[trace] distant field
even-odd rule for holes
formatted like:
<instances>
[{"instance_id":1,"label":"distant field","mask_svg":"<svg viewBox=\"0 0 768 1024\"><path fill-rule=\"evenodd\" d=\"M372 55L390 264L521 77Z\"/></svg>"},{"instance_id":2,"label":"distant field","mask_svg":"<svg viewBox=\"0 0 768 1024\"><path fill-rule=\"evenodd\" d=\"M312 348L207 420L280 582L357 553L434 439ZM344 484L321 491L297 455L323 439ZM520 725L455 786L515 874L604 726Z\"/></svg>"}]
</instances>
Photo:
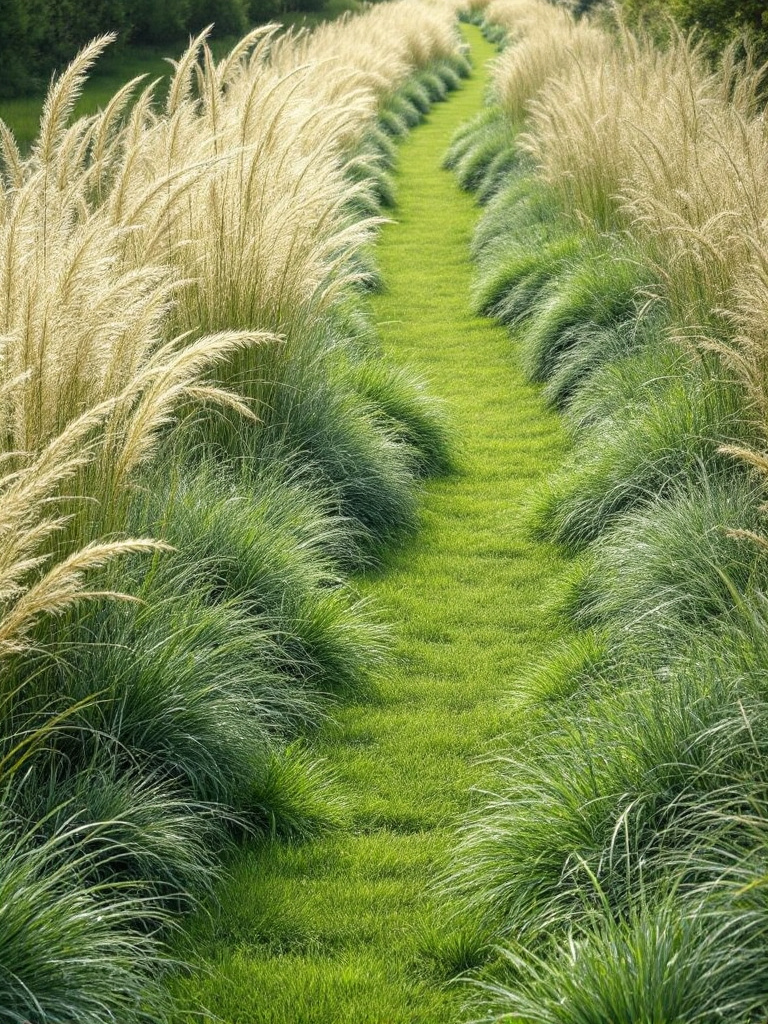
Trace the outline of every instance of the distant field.
<instances>
[{"instance_id":1,"label":"distant field","mask_svg":"<svg viewBox=\"0 0 768 1024\"><path fill-rule=\"evenodd\" d=\"M91 114L104 106L119 88L132 78L141 75L147 75L147 82L160 77L166 81L170 66L165 58L178 56L184 49L186 40L162 47L126 47L112 54L108 53L96 66L86 87L75 108L75 116ZM37 133L44 98L42 94L0 101L0 117L12 129L22 149L27 149ZM322 11L298 13L284 16L279 19L284 26L312 26L337 17L345 12L362 10L361 0L328 0ZM223 55L235 42L235 38L225 38L212 41L212 48L215 56Z\"/></svg>"}]
</instances>

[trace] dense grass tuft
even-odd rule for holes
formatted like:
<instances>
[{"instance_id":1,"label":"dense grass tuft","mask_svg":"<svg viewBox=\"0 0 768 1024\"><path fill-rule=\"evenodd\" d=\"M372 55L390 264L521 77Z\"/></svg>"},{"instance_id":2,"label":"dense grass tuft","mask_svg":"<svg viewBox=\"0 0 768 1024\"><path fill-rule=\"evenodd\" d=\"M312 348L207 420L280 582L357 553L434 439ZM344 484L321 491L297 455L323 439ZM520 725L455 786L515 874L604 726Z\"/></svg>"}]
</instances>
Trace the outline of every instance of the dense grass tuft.
<instances>
[{"instance_id":1,"label":"dense grass tuft","mask_svg":"<svg viewBox=\"0 0 768 1024\"><path fill-rule=\"evenodd\" d=\"M608 349L611 358L616 358L616 350L622 341L630 350L633 342L639 288L646 283L643 269L623 255L609 250L598 254L585 253L574 265L565 266L552 284L523 333L522 346L524 366L533 381L546 381L557 375L557 385L549 391L552 398L562 398L584 372L583 345L592 343L592 355L597 366L605 356L599 343L593 340L596 334L606 337L612 329L617 336ZM581 364L574 367L574 358Z\"/></svg>"},{"instance_id":2,"label":"dense grass tuft","mask_svg":"<svg viewBox=\"0 0 768 1024\"><path fill-rule=\"evenodd\" d=\"M718 452L721 445L750 432L738 391L702 376L693 375L689 378L663 378L654 381L651 391L624 408L623 415L600 421L583 434L581 447L571 466L545 487L532 506L532 524L536 530L575 551L599 537L625 513L643 505L699 476L702 466L712 472L729 472L733 461Z\"/></svg>"},{"instance_id":3,"label":"dense grass tuft","mask_svg":"<svg viewBox=\"0 0 768 1024\"><path fill-rule=\"evenodd\" d=\"M606 626L633 644L656 644L670 653L691 628L707 623L709 619L727 617L736 604L765 587L765 571L759 551L753 545L732 536L739 529L758 529L762 520L762 492L752 480L735 472L712 477L703 471L679 489L649 502L643 509L625 516L594 550L589 572L581 586L582 604L578 617Z\"/></svg>"},{"instance_id":4,"label":"dense grass tuft","mask_svg":"<svg viewBox=\"0 0 768 1024\"><path fill-rule=\"evenodd\" d=\"M360 394L370 402L388 430L392 431L403 446L416 476L434 476L446 473L452 468L455 443L450 426L444 412L429 393L425 382L406 368L393 368L384 363L369 361L350 365L349 370L353 385Z\"/></svg>"},{"instance_id":5,"label":"dense grass tuft","mask_svg":"<svg viewBox=\"0 0 768 1024\"><path fill-rule=\"evenodd\" d=\"M530 238L522 243L511 240L500 250L494 253L494 260L483 267L473 298L473 305L476 311L493 317L508 326L514 326L532 317L537 311L537 303L552 280L557 277L569 260L577 256L580 244L578 237L574 235L551 239L542 234L539 247L533 251Z\"/></svg>"},{"instance_id":6,"label":"dense grass tuft","mask_svg":"<svg viewBox=\"0 0 768 1024\"><path fill-rule=\"evenodd\" d=\"M0 916L0 946L3 968L0 980L0 1005L7 1020L19 1024L33 1020L65 1020L74 1024L92 1024L118 1019L129 1024L154 1024L165 1019L166 1008L159 977L161 966L156 940L129 927L144 914L143 899L118 892L111 895L99 885L84 883L79 876L81 867L91 867L88 853L62 864L62 848L79 847L77 827L55 829L47 839L33 832L20 840L6 813L2 826L2 863L0 873L3 912Z\"/></svg>"},{"instance_id":7,"label":"dense grass tuft","mask_svg":"<svg viewBox=\"0 0 768 1024\"><path fill-rule=\"evenodd\" d=\"M725 924L670 897L656 906L641 905L626 919L608 916L597 921L594 928L554 947L545 958L526 953L508 952L509 968L516 980L509 985L489 986L492 1008L483 1021L513 1021L517 1024L632 1024L641 1020L658 1024L674 1021L750 1020L752 1011L763 1004L765 993L759 978L763 969L763 957L754 945L755 925L748 919Z\"/></svg>"}]
</instances>

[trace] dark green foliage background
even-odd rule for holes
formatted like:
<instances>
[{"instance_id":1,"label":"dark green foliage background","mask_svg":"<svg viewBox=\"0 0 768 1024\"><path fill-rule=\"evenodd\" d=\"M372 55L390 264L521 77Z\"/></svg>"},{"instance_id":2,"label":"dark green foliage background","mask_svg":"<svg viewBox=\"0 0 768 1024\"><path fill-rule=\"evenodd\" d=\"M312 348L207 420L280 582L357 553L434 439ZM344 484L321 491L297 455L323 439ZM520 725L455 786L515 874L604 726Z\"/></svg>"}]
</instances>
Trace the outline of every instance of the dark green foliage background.
<instances>
[{"instance_id":1,"label":"dark green foliage background","mask_svg":"<svg viewBox=\"0 0 768 1024\"><path fill-rule=\"evenodd\" d=\"M0 98L8 98L41 89L52 72L70 60L84 43L100 33L118 32L118 45L157 45L180 41L187 33L195 33L213 22L216 36L241 36L252 23L262 22L289 10L320 9L324 0L84 0L0 0Z\"/></svg>"},{"instance_id":2,"label":"dark green foliage background","mask_svg":"<svg viewBox=\"0 0 768 1024\"><path fill-rule=\"evenodd\" d=\"M723 46L746 31L756 45L762 59L768 59L768 6L764 0L619 0L618 5L627 22L633 27L642 25L661 39L668 33L671 19L685 30L698 29L706 32L713 52L719 52ZM576 0L574 7L575 13L580 14L605 6L605 0Z\"/></svg>"}]
</instances>

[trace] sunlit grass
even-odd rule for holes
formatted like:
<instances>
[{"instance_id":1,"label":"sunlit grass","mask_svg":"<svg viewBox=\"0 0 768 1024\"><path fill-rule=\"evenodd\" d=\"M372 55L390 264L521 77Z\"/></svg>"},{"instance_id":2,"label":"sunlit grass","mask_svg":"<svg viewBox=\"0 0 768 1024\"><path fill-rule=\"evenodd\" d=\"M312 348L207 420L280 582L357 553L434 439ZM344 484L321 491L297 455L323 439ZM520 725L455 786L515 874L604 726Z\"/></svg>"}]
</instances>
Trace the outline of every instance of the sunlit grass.
<instances>
[{"instance_id":1,"label":"sunlit grass","mask_svg":"<svg viewBox=\"0 0 768 1024\"><path fill-rule=\"evenodd\" d=\"M393 664L377 676L377 694L340 711L337 726L326 729L319 750L336 775L336 791L345 798L347 822L341 833L302 847L280 846L237 857L213 918L199 918L188 942L200 962L192 978L177 982L181 997L206 1004L225 1021L256 1020L279 1024L450 1024L467 996L460 986L443 987L449 976L487 955L483 940L466 921L453 920L434 886L453 846L455 824L471 801L470 787L491 782L492 770L477 763L520 725L502 698L511 676L539 653L554 627L541 612L542 596L562 562L551 548L527 540L520 527L519 503L530 484L563 455L564 439L558 424L512 364L502 330L468 312L471 275L467 248L476 214L472 202L438 166L453 131L480 103L486 78L480 70L447 104L437 106L400 149L397 223L385 227L378 251L387 290L372 302L389 353L417 368L444 403L459 446L455 474L426 484L421 532L364 582L393 623ZM470 29L475 59L480 65L494 50Z\"/></svg>"}]
</instances>

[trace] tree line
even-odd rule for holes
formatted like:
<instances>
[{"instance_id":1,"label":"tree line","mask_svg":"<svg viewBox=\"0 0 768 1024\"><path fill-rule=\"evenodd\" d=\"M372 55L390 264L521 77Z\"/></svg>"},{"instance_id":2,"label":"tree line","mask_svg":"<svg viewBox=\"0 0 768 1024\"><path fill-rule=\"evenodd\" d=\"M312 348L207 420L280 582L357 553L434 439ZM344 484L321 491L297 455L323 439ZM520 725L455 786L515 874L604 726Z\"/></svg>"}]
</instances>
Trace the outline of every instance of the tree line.
<instances>
[{"instance_id":1,"label":"tree line","mask_svg":"<svg viewBox=\"0 0 768 1024\"><path fill-rule=\"evenodd\" d=\"M744 34L750 38L757 53L764 60L768 60L768 5L765 0L572 0L569 4L578 15L601 7L616 6L631 27L643 26L661 40L668 35L670 23L674 22L685 31L703 30L713 52L717 53L733 39Z\"/></svg>"},{"instance_id":2,"label":"tree line","mask_svg":"<svg viewBox=\"0 0 768 1024\"><path fill-rule=\"evenodd\" d=\"M0 0L0 97L8 97L34 91L44 86L53 69L69 61L84 43L95 36L110 31L119 32L119 44L163 44L177 41L213 22L217 36L240 35L253 23L266 20L286 10L319 9L323 0L175 0Z\"/></svg>"}]
</instances>

